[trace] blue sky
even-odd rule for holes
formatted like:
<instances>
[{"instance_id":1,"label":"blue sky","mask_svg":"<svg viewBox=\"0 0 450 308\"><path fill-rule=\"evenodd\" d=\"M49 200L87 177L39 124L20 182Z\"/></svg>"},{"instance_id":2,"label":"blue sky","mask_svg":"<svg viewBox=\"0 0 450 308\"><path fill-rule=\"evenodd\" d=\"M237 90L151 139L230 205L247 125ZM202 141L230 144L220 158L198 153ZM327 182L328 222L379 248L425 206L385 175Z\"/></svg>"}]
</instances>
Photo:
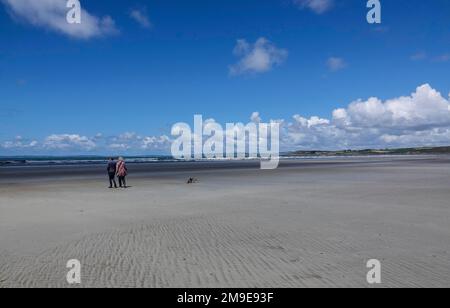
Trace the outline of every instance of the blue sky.
<instances>
[{"instance_id":1,"label":"blue sky","mask_svg":"<svg viewBox=\"0 0 450 308\"><path fill-rule=\"evenodd\" d=\"M47 0L48 8L37 7L28 0L0 0L0 155L16 154L113 153L121 144L123 152L147 154L163 150L172 125L180 121L191 122L195 113L220 122L248 122L251 114L257 111L263 120L284 119L287 148L326 148L450 144L450 116L444 115L450 86L450 2L446 0L382 0L382 25L369 25L366 21L366 1L344 0L322 0L328 5L318 10L313 0L231 0L227 1L195 0L110 1L106 0L81 0L82 8L92 17L98 19L83 37L55 24L51 19L60 17L45 13L66 0ZM377 97L379 101L374 112L386 120L383 125L374 124L368 127L358 123L369 123L370 97ZM255 50L261 51L271 61L264 63L246 62ZM422 90L427 102L417 101L410 95L423 85L430 85ZM350 124L340 124L334 110L344 108ZM155 140L155 146L141 147L141 140ZM403 96L411 98L408 102L388 103ZM418 128L405 122L416 122L424 121ZM357 137L351 135L355 128L361 131ZM360 98L362 106L350 105ZM245 47L240 53L235 50L238 46ZM439 110L439 115L429 110Z\"/></svg>"}]
</instances>

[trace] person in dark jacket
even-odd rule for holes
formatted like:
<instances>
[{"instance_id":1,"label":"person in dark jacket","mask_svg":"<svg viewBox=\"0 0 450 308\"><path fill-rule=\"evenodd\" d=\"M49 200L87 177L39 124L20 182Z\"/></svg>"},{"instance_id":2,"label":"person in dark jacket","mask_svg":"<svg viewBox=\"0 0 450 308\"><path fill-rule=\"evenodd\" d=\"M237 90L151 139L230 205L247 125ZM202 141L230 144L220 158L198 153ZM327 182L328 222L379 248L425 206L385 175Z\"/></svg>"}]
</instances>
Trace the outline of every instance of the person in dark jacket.
<instances>
[{"instance_id":1,"label":"person in dark jacket","mask_svg":"<svg viewBox=\"0 0 450 308\"><path fill-rule=\"evenodd\" d=\"M114 184L114 188L117 188L117 184L115 179L116 173L117 165L116 161L112 158L110 158L108 163L107 170L109 177L110 187L108 188L113 188L113 184Z\"/></svg>"}]
</instances>

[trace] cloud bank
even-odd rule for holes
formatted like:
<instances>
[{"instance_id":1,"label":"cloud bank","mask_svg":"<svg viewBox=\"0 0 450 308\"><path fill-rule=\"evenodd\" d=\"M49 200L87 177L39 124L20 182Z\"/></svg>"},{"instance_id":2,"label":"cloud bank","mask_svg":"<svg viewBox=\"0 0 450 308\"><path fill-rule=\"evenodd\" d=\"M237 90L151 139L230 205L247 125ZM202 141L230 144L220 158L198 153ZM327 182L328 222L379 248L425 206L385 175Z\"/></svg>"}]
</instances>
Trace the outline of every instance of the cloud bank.
<instances>
[{"instance_id":1,"label":"cloud bank","mask_svg":"<svg viewBox=\"0 0 450 308\"><path fill-rule=\"evenodd\" d=\"M384 101L375 97L351 102L346 108L335 109L331 114L330 118L322 118L315 116L308 118L298 114L287 120L270 120L280 123L281 149L285 151L294 150L323 150L377 148L382 148L450 145L450 98L444 96L428 84L420 85L411 95L389 99ZM172 139L169 135L155 136L142 136L132 132L128 132L117 136L107 137L100 134L90 137L83 136L76 134L57 134L49 136L42 141L30 140L20 137L0 143L0 152L53 153L51 152L88 153L96 152L105 153L139 153L143 154L158 152L169 153ZM257 123L270 121L261 117L260 113L255 112L249 117L252 122ZM205 125L215 123L213 119L205 120Z\"/></svg>"},{"instance_id":2,"label":"cloud bank","mask_svg":"<svg viewBox=\"0 0 450 308\"><path fill-rule=\"evenodd\" d=\"M36 140L29 140L22 137L18 136L11 140L0 143L0 150L5 153L16 154L69 154L77 154L100 153L106 154L113 153L149 153L166 152L170 147L171 141L169 137L164 135L160 136L142 136L132 132L127 132L116 136L105 136L99 133L94 136L84 136L77 134L53 134L40 141Z\"/></svg>"},{"instance_id":3,"label":"cloud bank","mask_svg":"<svg viewBox=\"0 0 450 308\"><path fill-rule=\"evenodd\" d=\"M364 100L358 100L350 103L348 107L334 110L330 119L322 119L318 117L305 118L299 115L295 115L292 122L283 123L283 143L285 147L305 149L335 149L416 146L425 146L450 144L450 101L429 85L425 84L417 88L415 92L408 96L404 96L383 101L375 97Z\"/></svg>"},{"instance_id":4,"label":"cloud bank","mask_svg":"<svg viewBox=\"0 0 450 308\"><path fill-rule=\"evenodd\" d=\"M87 39L115 34L119 31L116 28L114 20L109 16L97 17L82 9L81 14L81 24L69 24L66 19L66 15L69 10L66 6L67 0L0 0L7 8L12 17L20 21L23 21L37 27L43 28L58 32L70 37L80 39Z\"/></svg>"}]
</instances>

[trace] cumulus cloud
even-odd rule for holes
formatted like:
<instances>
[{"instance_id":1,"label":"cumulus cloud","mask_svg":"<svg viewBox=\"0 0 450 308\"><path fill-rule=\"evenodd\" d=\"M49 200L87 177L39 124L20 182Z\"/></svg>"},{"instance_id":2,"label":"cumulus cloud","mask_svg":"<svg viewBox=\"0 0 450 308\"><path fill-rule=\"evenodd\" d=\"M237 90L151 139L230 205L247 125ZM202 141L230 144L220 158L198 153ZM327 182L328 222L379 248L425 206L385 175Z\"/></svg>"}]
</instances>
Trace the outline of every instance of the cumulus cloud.
<instances>
[{"instance_id":1,"label":"cumulus cloud","mask_svg":"<svg viewBox=\"0 0 450 308\"><path fill-rule=\"evenodd\" d=\"M298 115L293 117L293 121L283 125L283 143L285 147L307 149L330 149L361 148L433 145L442 145L450 143L450 100L444 97L429 85L425 84L419 87L411 95L390 99L383 101L375 97L364 100L358 100L351 103L345 108L337 109L333 111L331 119L322 119L318 117L305 118Z\"/></svg>"},{"instance_id":2,"label":"cumulus cloud","mask_svg":"<svg viewBox=\"0 0 450 308\"><path fill-rule=\"evenodd\" d=\"M155 137L156 136L150 137L145 137L142 141L141 148L145 150L163 150L161 151L168 149L170 146L172 141L171 141L170 137L169 137L165 135L161 135L163 136Z\"/></svg>"},{"instance_id":3,"label":"cumulus cloud","mask_svg":"<svg viewBox=\"0 0 450 308\"><path fill-rule=\"evenodd\" d=\"M135 21L143 28L148 29L152 28L152 24L148 16L146 9L134 9L130 11L129 16Z\"/></svg>"},{"instance_id":4,"label":"cumulus cloud","mask_svg":"<svg viewBox=\"0 0 450 308\"><path fill-rule=\"evenodd\" d=\"M27 149L36 147L39 143L35 140L26 140L22 137L20 136L16 136L13 140L4 142L0 145L5 149Z\"/></svg>"},{"instance_id":5,"label":"cumulus cloud","mask_svg":"<svg viewBox=\"0 0 450 308\"><path fill-rule=\"evenodd\" d=\"M381 129L418 130L436 127L450 126L450 119L449 100L445 98L437 91L427 84L417 87L416 91L409 96L405 96L384 101L374 97L370 98L366 101L360 100L351 103L346 110L339 110L335 111L335 121L340 124L344 123L350 127L357 127L364 128L369 127Z\"/></svg>"},{"instance_id":6,"label":"cumulus cloud","mask_svg":"<svg viewBox=\"0 0 450 308\"><path fill-rule=\"evenodd\" d=\"M450 144L450 98L444 96L428 84L424 84L409 95L385 100L373 97L364 100L360 99L352 102L344 108L335 109L328 118L315 116L307 117L300 115L295 115L290 119L283 119L271 120L280 124L281 149L285 151L294 150L322 150L399 147L422 146L438 146ZM59 150L73 152L95 151L105 153L150 153L155 151L169 153L172 140L168 135L154 136L142 136L133 132L127 132L116 136L106 137L101 134L90 137L73 134L52 135L41 141L25 139L19 136L11 140L0 143L0 147L5 151L46 151ZM257 124L263 122L259 112L254 112L250 117L251 122ZM243 134L243 129L231 130L225 132L226 135ZM216 123L214 119L204 120L204 126ZM219 124L225 129L224 123Z\"/></svg>"},{"instance_id":7,"label":"cumulus cloud","mask_svg":"<svg viewBox=\"0 0 450 308\"><path fill-rule=\"evenodd\" d=\"M253 112L250 118L251 122L258 123L260 123L262 120L260 116L260 113L258 112Z\"/></svg>"},{"instance_id":8,"label":"cumulus cloud","mask_svg":"<svg viewBox=\"0 0 450 308\"><path fill-rule=\"evenodd\" d=\"M253 74L268 72L274 67L282 64L288 58L288 51L285 49L278 48L272 43L264 37L260 37L253 45L242 39L238 40L233 52L235 56L241 58L238 62L230 67L229 70L231 75Z\"/></svg>"},{"instance_id":9,"label":"cumulus cloud","mask_svg":"<svg viewBox=\"0 0 450 308\"><path fill-rule=\"evenodd\" d=\"M66 15L69 10L66 6L68 1L64 0L0 0L5 5L12 16L18 20L24 21L37 27L48 29L61 33L70 37L81 39L89 39L95 37L107 36L119 32L116 28L114 20L109 16L97 17L82 9L81 14L81 24L69 24L66 19Z\"/></svg>"},{"instance_id":10,"label":"cumulus cloud","mask_svg":"<svg viewBox=\"0 0 450 308\"><path fill-rule=\"evenodd\" d=\"M170 149L171 140L168 136L164 135L158 136L142 136L134 132L127 132L117 136L108 138L105 141L106 146L111 149L120 150L145 151L162 151Z\"/></svg>"},{"instance_id":11,"label":"cumulus cloud","mask_svg":"<svg viewBox=\"0 0 450 308\"><path fill-rule=\"evenodd\" d=\"M90 151L96 148L96 143L92 139L85 136L81 136L76 134L55 134L49 136L44 140L43 147L52 150L71 150L73 149Z\"/></svg>"},{"instance_id":12,"label":"cumulus cloud","mask_svg":"<svg viewBox=\"0 0 450 308\"><path fill-rule=\"evenodd\" d=\"M347 64L343 58L335 57L330 57L327 61L326 65L331 72L336 72L343 69L347 67Z\"/></svg>"},{"instance_id":13,"label":"cumulus cloud","mask_svg":"<svg viewBox=\"0 0 450 308\"><path fill-rule=\"evenodd\" d=\"M294 2L299 8L304 9L308 9L318 14L322 14L328 11L332 8L334 4L334 0L293 0Z\"/></svg>"},{"instance_id":14,"label":"cumulus cloud","mask_svg":"<svg viewBox=\"0 0 450 308\"><path fill-rule=\"evenodd\" d=\"M106 136L100 133L90 137L77 134L53 134L46 137L40 141L34 140L29 140L19 136L7 141L0 142L0 151L13 153L17 152L22 154L41 153L41 154L62 153L76 154L81 153L101 153L105 154L110 153L133 153L144 154L150 152L169 152L172 139L166 135L156 136L142 136L133 132L126 132L115 136Z\"/></svg>"}]
</instances>

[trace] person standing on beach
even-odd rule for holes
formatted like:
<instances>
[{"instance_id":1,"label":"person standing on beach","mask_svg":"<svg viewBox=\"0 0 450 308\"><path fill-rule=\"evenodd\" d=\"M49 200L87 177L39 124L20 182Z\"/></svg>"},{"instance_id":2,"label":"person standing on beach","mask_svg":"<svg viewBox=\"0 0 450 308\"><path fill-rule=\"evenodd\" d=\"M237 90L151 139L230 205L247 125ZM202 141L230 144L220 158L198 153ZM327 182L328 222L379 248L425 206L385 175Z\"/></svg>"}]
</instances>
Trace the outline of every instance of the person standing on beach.
<instances>
[{"instance_id":1,"label":"person standing on beach","mask_svg":"<svg viewBox=\"0 0 450 308\"><path fill-rule=\"evenodd\" d=\"M114 188L117 188L117 184L115 180L116 173L117 169L117 164L113 158L110 158L108 163L107 170L109 177L110 187L108 188L113 188L113 184L114 184Z\"/></svg>"},{"instance_id":2,"label":"person standing on beach","mask_svg":"<svg viewBox=\"0 0 450 308\"><path fill-rule=\"evenodd\" d=\"M122 157L120 157L117 164L117 174L119 182L119 186L122 188L127 188L126 181L126 177L128 173L128 172L125 161L124 160Z\"/></svg>"}]
</instances>

